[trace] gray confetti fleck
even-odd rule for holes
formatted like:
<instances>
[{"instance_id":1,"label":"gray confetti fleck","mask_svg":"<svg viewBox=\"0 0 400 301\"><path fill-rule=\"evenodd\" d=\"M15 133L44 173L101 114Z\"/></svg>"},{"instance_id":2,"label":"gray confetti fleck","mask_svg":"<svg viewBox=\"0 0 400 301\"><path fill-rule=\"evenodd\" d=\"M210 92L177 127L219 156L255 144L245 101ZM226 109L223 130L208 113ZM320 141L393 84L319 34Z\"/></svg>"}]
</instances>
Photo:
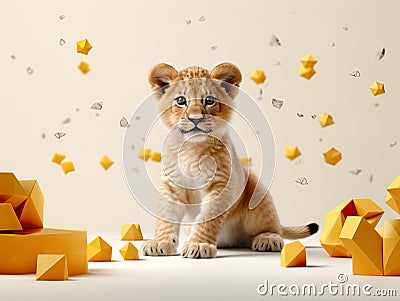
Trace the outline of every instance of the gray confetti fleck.
<instances>
[{"instance_id":1,"label":"gray confetti fleck","mask_svg":"<svg viewBox=\"0 0 400 301\"><path fill-rule=\"evenodd\" d=\"M379 107L381 105L379 103L375 103L374 105L375 107Z\"/></svg>"},{"instance_id":2,"label":"gray confetti fleck","mask_svg":"<svg viewBox=\"0 0 400 301\"><path fill-rule=\"evenodd\" d=\"M335 47L335 43L333 42L331 42L330 47Z\"/></svg>"},{"instance_id":3,"label":"gray confetti fleck","mask_svg":"<svg viewBox=\"0 0 400 301\"><path fill-rule=\"evenodd\" d=\"M280 47L281 45L281 43L279 39L276 35L272 35L269 43L269 46L274 47Z\"/></svg>"},{"instance_id":4,"label":"gray confetti fleck","mask_svg":"<svg viewBox=\"0 0 400 301\"><path fill-rule=\"evenodd\" d=\"M103 101L99 101L101 102L96 102L93 104L92 104L90 108L93 110L102 110L103 106Z\"/></svg>"},{"instance_id":5,"label":"gray confetti fleck","mask_svg":"<svg viewBox=\"0 0 400 301\"><path fill-rule=\"evenodd\" d=\"M198 20L200 22L205 21L206 20L205 16L201 16Z\"/></svg>"},{"instance_id":6,"label":"gray confetti fleck","mask_svg":"<svg viewBox=\"0 0 400 301\"><path fill-rule=\"evenodd\" d=\"M95 114L96 117L99 117L100 115L97 111Z\"/></svg>"},{"instance_id":7,"label":"gray confetti fleck","mask_svg":"<svg viewBox=\"0 0 400 301\"><path fill-rule=\"evenodd\" d=\"M280 109L282 108L283 104L283 100L279 100L274 98L272 98L272 104L275 108Z\"/></svg>"},{"instance_id":8,"label":"gray confetti fleck","mask_svg":"<svg viewBox=\"0 0 400 301\"><path fill-rule=\"evenodd\" d=\"M319 142L323 142L323 139L321 138L318 139Z\"/></svg>"},{"instance_id":9,"label":"gray confetti fleck","mask_svg":"<svg viewBox=\"0 0 400 301\"><path fill-rule=\"evenodd\" d=\"M311 117L312 119L316 119L317 116L314 114L312 114Z\"/></svg>"},{"instance_id":10,"label":"gray confetti fleck","mask_svg":"<svg viewBox=\"0 0 400 301\"><path fill-rule=\"evenodd\" d=\"M78 112L81 110L78 108L76 108L75 111Z\"/></svg>"},{"instance_id":11,"label":"gray confetti fleck","mask_svg":"<svg viewBox=\"0 0 400 301\"><path fill-rule=\"evenodd\" d=\"M41 136L42 139L45 139L46 138L46 134L44 133L42 133Z\"/></svg>"},{"instance_id":12,"label":"gray confetti fleck","mask_svg":"<svg viewBox=\"0 0 400 301\"><path fill-rule=\"evenodd\" d=\"M30 67L29 66L26 70L26 71L28 75L32 75L34 72L34 70Z\"/></svg>"},{"instance_id":13,"label":"gray confetti fleck","mask_svg":"<svg viewBox=\"0 0 400 301\"><path fill-rule=\"evenodd\" d=\"M303 118L304 116L304 114L298 112L297 115L299 118Z\"/></svg>"},{"instance_id":14,"label":"gray confetti fleck","mask_svg":"<svg viewBox=\"0 0 400 301\"><path fill-rule=\"evenodd\" d=\"M305 177L301 177L301 178L295 180L295 182L301 185L308 185L308 181Z\"/></svg>"},{"instance_id":15,"label":"gray confetti fleck","mask_svg":"<svg viewBox=\"0 0 400 301\"><path fill-rule=\"evenodd\" d=\"M263 91L261 87L258 92L257 98L260 100L262 99Z\"/></svg>"},{"instance_id":16,"label":"gray confetti fleck","mask_svg":"<svg viewBox=\"0 0 400 301\"><path fill-rule=\"evenodd\" d=\"M60 15L59 18L60 20L64 20L65 19L65 15Z\"/></svg>"},{"instance_id":17,"label":"gray confetti fleck","mask_svg":"<svg viewBox=\"0 0 400 301\"><path fill-rule=\"evenodd\" d=\"M378 60L380 60L384 57L386 52L385 48L383 48L379 50L377 54Z\"/></svg>"},{"instance_id":18,"label":"gray confetti fleck","mask_svg":"<svg viewBox=\"0 0 400 301\"><path fill-rule=\"evenodd\" d=\"M132 150L136 148L135 147L134 145L131 145L131 148Z\"/></svg>"},{"instance_id":19,"label":"gray confetti fleck","mask_svg":"<svg viewBox=\"0 0 400 301\"><path fill-rule=\"evenodd\" d=\"M372 173L369 177L369 182L372 183L373 181L373 177Z\"/></svg>"},{"instance_id":20,"label":"gray confetti fleck","mask_svg":"<svg viewBox=\"0 0 400 301\"><path fill-rule=\"evenodd\" d=\"M64 119L62 122L62 124L68 124L72 122L72 119L68 117L69 118Z\"/></svg>"},{"instance_id":21,"label":"gray confetti fleck","mask_svg":"<svg viewBox=\"0 0 400 301\"><path fill-rule=\"evenodd\" d=\"M9 56L12 57L10 58L14 60L15 58L16 60L16 56L14 55Z\"/></svg>"},{"instance_id":22,"label":"gray confetti fleck","mask_svg":"<svg viewBox=\"0 0 400 301\"><path fill-rule=\"evenodd\" d=\"M65 135L66 137L66 133L64 132L57 132L54 134L55 138L60 139L64 137Z\"/></svg>"},{"instance_id":23,"label":"gray confetti fleck","mask_svg":"<svg viewBox=\"0 0 400 301\"><path fill-rule=\"evenodd\" d=\"M136 116L135 118L136 120L140 120L140 116Z\"/></svg>"},{"instance_id":24,"label":"gray confetti fleck","mask_svg":"<svg viewBox=\"0 0 400 301\"><path fill-rule=\"evenodd\" d=\"M390 145L390 147L394 147L397 143L397 141L392 141Z\"/></svg>"},{"instance_id":25,"label":"gray confetti fleck","mask_svg":"<svg viewBox=\"0 0 400 301\"><path fill-rule=\"evenodd\" d=\"M347 27L343 27L341 28L345 31L348 31L350 29Z\"/></svg>"},{"instance_id":26,"label":"gray confetti fleck","mask_svg":"<svg viewBox=\"0 0 400 301\"><path fill-rule=\"evenodd\" d=\"M65 45L65 40L61 38L59 41L59 45L61 46Z\"/></svg>"},{"instance_id":27,"label":"gray confetti fleck","mask_svg":"<svg viewBox=\"0 0 400 301\"><path fill-rule=\"evenodd\" d=\"M212 51L215 51L217 48L217 46L212 46L210 47Z\"/></svg>"},{"instance_id":28,"label":"gray confetti fleck","mask_svg":"<svg viewBox=\"0 0 400 301\"><path fill-rule=\"evenodd\" d=\"M295 162L296 165L300 165L302 162L301 158L298 158Z\"/></svg>"},{"instance_id":29,"label":"gray confetti fleck","mask_svg":"<svg viewBox=\"0 0 400 301\"><path fill-rule=\"evenodd\" d=\"M137 172L135 173L139 173L139 169L135 167L131 169L133 170L131 171Z\"/></svg>"},{"instance_id":30,"label":"gray confetti fleck","mask_svg":"<svg viewBox=\"0 0 400 301\"><path fill-rule=\"evenodd\" d=\"M353 169L355 170L351 170L350 173L354 175L358 175L363 171L360 169Z\"/></svg>"},{"instance_id":31,"label":"gray confetti fleck","mask_svg":"<svg viewBox=\"0 0 400 301\"><path fill-rule=\"evenodd\" d=\"M275 66L281 66L281 62L277 61L275 62Z\"/></svg>"},{"instance_id":32,"label":"gray confetti fleck","mask_svg":"<svg viewBox=\"0 0 400 301\"><path fill-rule=\"evenodd\" d=\"M357 70L352 72L349 74L349 75L353 77L356 77L357 78L361 76L360 72Z\"/></svg>"},{"instance_id":33,"label":"gray confetti fleck","mask_svg":"<svg viewBox=\"0 0 400 301\"><path fill-rule=\"evenodd\" d=\"M128 121L125 117L122 117L120 121L120 126L124 128L129 128L131 126Z\"/></svg>"},{"instance_id":34,"label":"gray confetti fleck","mask_svg":"<svg viewBox=\"0 0 400 301\"><path fill-rule=\"evenodd\" d=\"M186 20L186 24L189 25L191 24L191 20Z\"/></svg>"}]
</instances>

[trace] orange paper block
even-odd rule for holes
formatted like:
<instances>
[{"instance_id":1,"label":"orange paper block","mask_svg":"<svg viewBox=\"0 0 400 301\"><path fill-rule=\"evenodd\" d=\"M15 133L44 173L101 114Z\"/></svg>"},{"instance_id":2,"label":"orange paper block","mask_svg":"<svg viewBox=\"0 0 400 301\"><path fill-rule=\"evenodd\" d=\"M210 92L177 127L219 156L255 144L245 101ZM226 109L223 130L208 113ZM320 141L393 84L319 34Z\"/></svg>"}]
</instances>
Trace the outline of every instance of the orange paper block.
<instances>
[{"instance_id":1,"label":"orange paper block","mask_svg":"<svg viewBox=\"0 0 400 301\"><path fill-rule=\"evenodd\" d=\"M257 70L257 69L253 71L250 77L256 84L262 84L266 80L266 76L263 70Z\"/></svg>"},{"instance_id":2,"label":"orange paper block","mask_svg":"<svg viewBox=\"0 0 400 301\"><path fill-rule=\"evenodd\" d=\"M13 208L16 209L27 199L24 189L13 173L0 173L0 203L8 203L12 204Z\"/></svg>"},{"instance_id":3,"label":"orange paper block","mask_svg":"<svg viewBox=\"0 0 400 301\"><path fill-rule=\"evenodd\" d=\"M325 215L324 222L320 242L322 246L331 257L351 257L350 253L339 237L344 223L348 216L363 216L370 223L372 227L375 227L384 213L383 209L376 204L372 199L353 199L339 205Z\"/></svg>"},{"instance_id":4,"label":"orange paper block","mask_svg":"<svg viewBox=\"0 0 400 301\"><path fill-rule=\"evenodd\" d=\"M124 247L120 249L120 252L124 260L138 260L139 258L139 254L137 248L129 242Z\"/></svg>"},{"instance_id":5,"label":"orange paper block","mask_svg":"<svg viewBox=\"0 0 400 301\"><path fill-rule=\"evenodd\" d=\"M353 275L383 275L383 252L382 254L383 243L382 238L365 218L361 216L348 216L343 226L343 228L340 234L340 238L352 256Z\"/></svg>"},{"instance_id":6,"label":"orange paper block","mask_svg":"<svg viewBox=\"0 0 400 301\"><path fill-rule=\"evenodd\" d=\"M88 73L90 70L89 64L87 62L83 62L83 61L78 65L78 69L84 74Z\"/></svg>"},{"instance_id":7,"label":"orange paper block","mask_svg":"<svg viewBox=\"0 0 400 301\"><path fill-rule=\"evenodd\" d=\"M67 161L69 162L65 162L61 164L61 166L64 172L64 174L67 174L71 172L75 171L74 165L73 162Z\"/></svg>"},{"instance_id":8,"label":"orange paper block","mask_svg":"<svg viewBox=\"0 0 400 301\"><path fill-rule=\"evenodd\" d=\"M44 196L38 183L36 180L21 180L20 182L28 196L27 200L17 209L17 214L21 223L22 227L43 227L44 209Z\"/></svg>"},{"instance_id":9,"label":"orange paper block","mask_svg":"<svg viewBox=\"0 0 400 301\"><path fill-rule=\"evenodd\" d=\"M302 66L300 66L299 75L302 77L307 79L308 80L312 78L315 75L316 71L312 68L314 67L309 67L309 68Z\"/></svg>"},{"instance_id":10,"label":"orange paper block","mask_svg":"<svg viewBox=\"0 0 400 301\"><path fill-rule=\"evenodd\" d=\"M161 153L159 152L152 152L151 156L151 160L157 162L161 162Z\"/></svg>"},{"instance_id":11,"label":"orange paper block","mask_svg":"<svg viewBox=\"0 0 400 301\"><path fill-rule=\"evenodd\" d=\"M85 40L81 40L76 43L77 45L77 53L79 53L87 55L92 48L92 46L87 39L83 39Z\"/></svg>"},{"instance_id":12,"label":"orange paper block","mask_svg":"<svg viewBox=\"0 0 400 301\"><path fill-rule=\"evenodd\" d=\"M0 231L15 231L22 230L22 227L19 220L18 219L11 204L9 203L0 203Z\"/></svg>"},{"instance_id":13,"label":"orange paper block","mask_svg":"<svg viewBox=\"0 0 400 301\"><path fill-rule=\"evenodd\" d=\"M281 260L280 262L281 266L286 267L299 267L306 266L306 251L304 246L298 241L293 242L285 245L281 252Z\"/></svg>"},{"instance_id":14,"label":"orange paper block","mask_svg":"<svg viewBox=\"0 0 400 301\"><path fill-rule=\"evenodd\" d=\"M400 276L400 260L399 256L400 252L400 220L384 220L383 239L383 262L384 274L394 276Z\"/></svg>"},{"instance_id":15,"label":"orange paper block","mask_svg":"<svg viewBox=\"0 0 400 301\"><path fill-rule=\"evenodd\" d=\"M301 153L297 146L288 146L290 147L286 147L286 150L285 155L288 159L293 160L299 156L301 155Z\"/></svg>"},{"instance_id":16,"label":"orange paper block","mask_svg":"<svg viewBox=\"0 0 400 301\"><path fill-rule=\"evenodd\" d=\"M308 68L312 68L318 61L313 56L311 53L309 53L301 59L301 61L304 67Z\"/></svg>"},{"instance_id":17,"label":"orange paper block","mask_svg":"<svg viewBox=\"0 0 400 301\"><path fill-rule=\"evenodd\" d=\"M15 234L0 234L0 274L27 274L36 273L37 254L65 254L68 260L68 267L69 275L77 275L87 273L87 246L86 231L65 229L35 228L30 229L25 229Z\"/></svg>"},{"instance_id":18,"label":"orange paper block","mask_svg":"<svg viewBox=\"0 0 400 301\"><path fill-rule=\"evenodd\" d=\"M53 162L59 165L61 164L61 162L67 157L64 154L56 153L53 155L52 162Z\"/></svg>"},{"instance_id":19,"label":"orange paper block","mask_svg":"<svg viewBox=\"0 0 400 301\"><path fill-rule=\"evenodd\" d=\"M384 84L376 81L370 86L370 89L373 95L376 96L382 94L386 93L385 92Z\"/></svg>"},{"instance_id":20,"label":"orange paper block","mask_svg":"<svg viewBox=\"0 0 400 301\"><path fill-rule=\"evenodd\" d=\"M122 226L121 231L121 239L122 241L137 240L143 240L143 238L140 226L139 224L126 224Z\"/></svg>"},{"instance_id":21,"label":"orange paper block","mask_svg":"<svg viewBox=\"0 0 400 301\"><path fill-rule=\"evenodd\" d=\"M112 247L99 236L98 237L93 240L93 241L89 243L88 248L88 261L91 262L100 261L102 262L107 261L111 261L112 255Z\"/></svg>"},{"instance_id":22,"label":"orange paper block","mask_svg":"<svg viewBox=\"0 0 400 301\"><path fill-rule=\"evenodd\" d=\"M399 214L400 214L400 175L398 175L394 181L387 187L388 194L386 198L386 204Z\"/></svg>"},{"instance_id":23,"label":"orange paper block","mask_svg":"<svg viewBox=\"0 0 400 301\"><path fill-rule=\"evenodd\" d=\"M145 161L146 161L151 158L151 149L147 148L142 148L139 152L139 158L140 158Z\"/></svg>"},{"instance_id":24,"label":"orange paper block","mask_svg":"<svg viewBox=\"0 0 400 301\"><path fill-rule=\"evenodd\" d=\"M114 163L109 157L105 155L101 160L100 163L104 169L105 170L107 171Z\"/></svg>"},{"instance_id":25,"label":"orange paper block","mask_svg":"<svg viewBox=\"0 0 400 301\"><path fill-rule=\"evenodd\" d=\"M323 154L326 162L327 163L334 166L335 165L336 165L340 160L341 162L342 156L341 152L334 148L332 148Z\"/></svg>"},{"instance_id":26,"label":"orange paper block","mask_svg":"<svg viewBox=\"0 0 400 301\"><path fill-rule=\"evenodd\" d=\"M52 281L56 280L60 281L64 280L68 280L69 277L68 272L67 257L63 254L62 255L58 254L39 254L37 258L36 280L52 280Z\"/></svg>"},{"instance_id":27,"label":"orange paper block","mask_svg":"<svg viewBox=\"0 0 400 301\"><path fill-rule=\"evenodd\" d=\"M327 126L332 125L334 124L334 120L333 120L332 116L327 113L325 113L319 117L319 121L322 127L326 127Z\"/></svg>"}]
</instances>

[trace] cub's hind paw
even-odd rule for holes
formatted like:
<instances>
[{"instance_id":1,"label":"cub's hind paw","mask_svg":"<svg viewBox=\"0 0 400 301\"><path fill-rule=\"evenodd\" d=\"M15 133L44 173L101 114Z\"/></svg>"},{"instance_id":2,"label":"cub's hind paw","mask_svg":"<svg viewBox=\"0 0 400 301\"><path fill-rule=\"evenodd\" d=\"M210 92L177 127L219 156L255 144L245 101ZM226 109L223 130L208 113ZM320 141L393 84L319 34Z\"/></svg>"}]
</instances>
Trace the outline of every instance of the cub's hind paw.
<instances>
[{"instance_id":1,"label":"cub's hind paw","mask_svg":"<svg viewBox=\"0 0 400 301\"><path fill-rule=\"evenodd\" d=\"M163 241L151 240L143 243L141 247L141 254L147 256L167 256L174 255L177 251L176 247L174 243L167 241Z\"/></svg>"},{"instance_id":2,"label":"cub's hind paw","mask_svg":"<svg viewBox=\"0 0 400 301\"><path fill-rule=\"evenodd\" d=\"M216 257L217 251L217 249L215 245L206 243L202 243L192 242L189 241L184 243L182 250L182 256L186 258L211 258Z\"/></svg>"},{"instance_id":3,"label":"cub's hind paw","mask_svg":"<svg viewBox=\"0 0 400 301\"><path fill-rule=\"evenodd\" d=\"M255 251L263 252L270 251L281 251L284 245L283 239L280 235L273 233L261 233L254 237L254 238L251 245L251 249Z\"/></svg>"}]
</instances>

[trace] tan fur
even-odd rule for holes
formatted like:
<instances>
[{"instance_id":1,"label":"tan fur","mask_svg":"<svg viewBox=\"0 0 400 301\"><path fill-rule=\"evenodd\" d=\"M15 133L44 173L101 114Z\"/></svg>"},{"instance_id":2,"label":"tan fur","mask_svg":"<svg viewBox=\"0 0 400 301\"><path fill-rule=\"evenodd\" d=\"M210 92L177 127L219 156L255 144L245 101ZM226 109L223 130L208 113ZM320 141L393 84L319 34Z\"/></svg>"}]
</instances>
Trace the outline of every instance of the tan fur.
<instances>
[{"instance_id":1,"label":"tan fur","mask_svg":"<svg viewBox=\"0 0 400 301\"><path fill-rule=\"evenodd\" d=\"M187 241L183 246L182 255L189 258L203 258L216 257L217 247L249 247L257 251L280 251L283 246L283 237L294 239L308 236L316 231L314 226L287 227L281 226L272 198L264 187L257 186L257 176L241 164L231 140L226 125L230 120L237 90L242 78L239 69L231 64L225 63L217 66L211 71L198 67L190 67L179 72L167 64L160 64L154 67L149 75L149 81L158 99L163 123L173 131L177 128L180 132L165 145L167 150L163 155L163 162L165 170L161 176L159 191L162 197L184 204L204 204L199 211L189 213L196 218ZM145 242L142 246L142 253L146 255L171 255L176 253L178 244L179 223L172 223L167 220L181 221L187 212L176 210L171 204L160 199L159 212L154 240ZM176 183L185 181L185 177L206 184L200 189L186 189ZM253 194L263 198L257 207L249 210L249 203ZM208 133L199 136L190 131L198 118L198 128ZM205 102L205 98L210 95L216 98L216 103L208 106ZM178 106L175 99L183 95L187 100L184 106ZM215 212L222 213L214 218ZM173 155L179 152L179 156Z\"/></svg>"}]
</instances>

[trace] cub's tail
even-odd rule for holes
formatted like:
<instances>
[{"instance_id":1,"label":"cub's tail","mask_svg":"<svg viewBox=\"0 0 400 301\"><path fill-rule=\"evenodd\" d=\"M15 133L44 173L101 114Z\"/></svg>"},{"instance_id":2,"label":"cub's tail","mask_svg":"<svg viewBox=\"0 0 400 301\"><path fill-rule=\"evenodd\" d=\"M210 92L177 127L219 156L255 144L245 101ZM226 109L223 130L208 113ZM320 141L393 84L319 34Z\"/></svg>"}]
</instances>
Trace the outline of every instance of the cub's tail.
<instances>
[{"instance_id":1,"label":"cub's tail","mask_svg":"<svg viewBox=\"0 0 400 301\"><path fill-rule=\"evenodd\" d=\"M304 238L309 236L318 232L319 226L317 223L310 223L310 224L303 226L288 227L282 226L282 234L283 238L289 239L293 239Z\"/></svg>"}]
</instances>

